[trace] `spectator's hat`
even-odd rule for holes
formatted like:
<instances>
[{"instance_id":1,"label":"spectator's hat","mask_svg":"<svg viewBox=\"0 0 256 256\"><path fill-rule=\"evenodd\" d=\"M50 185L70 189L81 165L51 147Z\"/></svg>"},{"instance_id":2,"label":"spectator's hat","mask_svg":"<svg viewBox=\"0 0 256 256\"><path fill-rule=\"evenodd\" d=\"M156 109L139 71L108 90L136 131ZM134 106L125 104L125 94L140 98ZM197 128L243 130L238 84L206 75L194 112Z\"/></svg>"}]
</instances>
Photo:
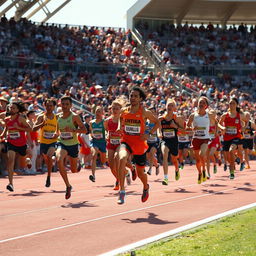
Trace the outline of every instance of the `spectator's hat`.
<instances>
[{"instance_id":1,"label":"spectator's hat","mask_svg":"<svg viewBox=\"0 0 256 256\"><path fill-rule=\"evenodd\" d=\"M0 101L2 101L8 103L10 102L4 97L0 97Z\"/></svg>"}]
</instances>

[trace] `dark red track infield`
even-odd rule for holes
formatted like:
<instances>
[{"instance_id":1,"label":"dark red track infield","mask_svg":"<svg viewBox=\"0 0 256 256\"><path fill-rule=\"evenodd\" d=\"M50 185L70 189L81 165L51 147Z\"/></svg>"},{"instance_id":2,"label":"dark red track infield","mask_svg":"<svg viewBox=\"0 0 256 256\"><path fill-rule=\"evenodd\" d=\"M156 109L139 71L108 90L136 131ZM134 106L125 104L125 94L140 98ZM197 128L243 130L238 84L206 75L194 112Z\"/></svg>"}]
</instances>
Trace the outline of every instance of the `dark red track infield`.
<instances>
[{"instance_id":1,"label":"dark red track infield","mask_svg":"<svg viewBox=\"0 0 256 256\"><path fill-rule=\"evenodd\" d=\"M161 181L164 174L149 176L150 190L149 200L145 203L141 203L142 185L138 179L127 187L127 195L125 205L117 205L117 192L113 190L114 180L109 169L99 169L96 173L96 182L92 183L88 178L90 171L84 170L76 174L68 173L73 189L72 197L68 200L64 199L65 187L59 173L53 173L52 185L49 189L44 187L46 175L26 176L15 176L14 183L15 192L7 192L5 188L7 183L7 179L0 179L0 255L11 256L21 255L26 256L31 255L35 256L46 255L97 255L129 244L229 210L256 202L256 161L251 164L251 169L241 172L237 171L235 180L229 180L228 172L224 172L222 166L218 168L218 173L208 181L200 185L197 184L197 173L194 166L185 166L179 181L174 181L174 170L172 166L169 167L171 181L168 186L162 186Z\"/></svg>"}]
</instances>

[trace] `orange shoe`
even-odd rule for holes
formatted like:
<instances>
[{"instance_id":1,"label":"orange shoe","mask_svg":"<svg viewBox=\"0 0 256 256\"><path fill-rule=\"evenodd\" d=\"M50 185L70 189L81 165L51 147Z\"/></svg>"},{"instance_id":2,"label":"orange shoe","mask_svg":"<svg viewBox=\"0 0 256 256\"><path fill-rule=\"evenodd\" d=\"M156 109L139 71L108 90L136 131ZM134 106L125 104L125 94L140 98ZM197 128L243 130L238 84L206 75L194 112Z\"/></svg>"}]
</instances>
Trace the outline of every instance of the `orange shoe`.
<instances>
[{"instance_id":1,"label":"orange shoe","mask_svg":"<svg viewBox=\"0 0 256 256\"><path fill-rule=\"evenodd\" d=\"M119 191L119 183L120 182L116 181L115 186L113 190L117 191L118 189Z\"/></svg>"}]
</instances>

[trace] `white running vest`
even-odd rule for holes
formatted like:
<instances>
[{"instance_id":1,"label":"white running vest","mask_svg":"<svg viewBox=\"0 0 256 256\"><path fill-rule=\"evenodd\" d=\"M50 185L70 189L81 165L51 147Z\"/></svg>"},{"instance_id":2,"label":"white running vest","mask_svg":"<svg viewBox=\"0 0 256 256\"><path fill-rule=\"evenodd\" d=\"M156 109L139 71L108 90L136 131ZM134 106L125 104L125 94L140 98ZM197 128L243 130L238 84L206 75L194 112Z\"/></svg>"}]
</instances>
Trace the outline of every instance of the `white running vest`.
<instances>
[{"instance_id":1,"label":"white running vest","mask_svg":"<svg viewBox=\"0 0 256 256\"><path fill-rule=\"evenodd\" d=\"M203 116L201 116L197 113L195 113L193 123L193 127L196 128L194 132L193 138L204 139L208 139L210 138L209 131L210 125L210 121L208 113L207 113Z\"/></svg>"}]
</instances>

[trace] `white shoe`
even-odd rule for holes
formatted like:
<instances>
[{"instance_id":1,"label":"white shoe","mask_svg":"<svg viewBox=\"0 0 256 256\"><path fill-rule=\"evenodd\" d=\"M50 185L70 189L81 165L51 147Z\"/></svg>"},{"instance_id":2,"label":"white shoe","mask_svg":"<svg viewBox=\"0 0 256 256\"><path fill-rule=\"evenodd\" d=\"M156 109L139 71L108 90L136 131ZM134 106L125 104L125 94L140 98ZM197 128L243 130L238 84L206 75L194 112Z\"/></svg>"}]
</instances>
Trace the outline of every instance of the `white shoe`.
<instances>
[{"instance_id":1,"label":"white shoe","mask_svg":"<svg viewBox=\"0 0 256 256\"><path fill-rule=\"evenodd\" d=\"M32 164L31 159L30 158L26 158L26 164L29 170L30 168L31 170Z\"/></svg>"}]
</instances>

